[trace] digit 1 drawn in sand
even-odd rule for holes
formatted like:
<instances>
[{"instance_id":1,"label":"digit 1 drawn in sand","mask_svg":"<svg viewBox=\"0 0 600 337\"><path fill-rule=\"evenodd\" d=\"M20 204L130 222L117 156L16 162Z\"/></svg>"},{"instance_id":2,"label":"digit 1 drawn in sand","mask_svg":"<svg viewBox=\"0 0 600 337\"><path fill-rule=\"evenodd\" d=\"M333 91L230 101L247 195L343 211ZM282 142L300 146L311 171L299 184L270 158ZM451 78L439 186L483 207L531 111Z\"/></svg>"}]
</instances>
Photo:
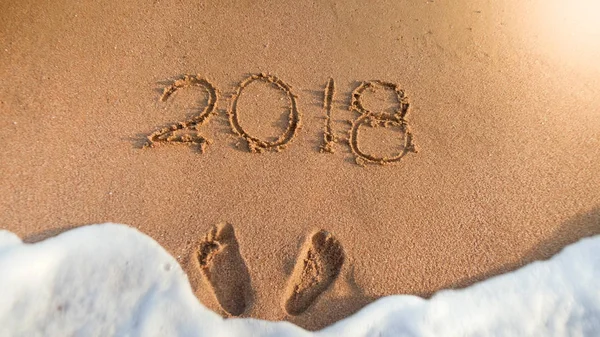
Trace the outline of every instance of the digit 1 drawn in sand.
<instances>
[{"instance_id":1,"label":"digit 1 drawn in sand","mask_svg":"<svg viewBox=\"0 0 600 337\"><path fill-rule=\"evenodd\" d=\"M333 133L332 127L331 114L332 103L335 92L335 83L333 78L329 78L325 88L324 95L324 107L326 114L326 123L323 138L323 143L320 148L320 152L334 153L334 145L336 141L336 137Z\"/></svg>"},{"instance_id":2,"label":"digit 1 drawn in sand","mask_svg":"<svg viewBox=\"0 0 600 337\"><path fill-rule=\"evenodd\" d=\"M160 99L163 103L177 91L177 90L193 86L198 86L206 90L208 97L208 104L200 114L196 115L185 121L176 123L156 131L147 137L147 141L144 147L153 147L158 143L185 143L191 145L197 145L201 153L205 152L205 148L211 141L198 134L198 132L203 123L208 120L215 109L218 98L217 92L214 86L207 80L197 75L195 76L186 75L184 78L177 80L171 85L165 88L163 94ZM193 130L196 134L187 134L177 135L176 131Z\"/></svg>"},{"instance_id":3,"label":"digit 1 drawn in sand","mask_svg":"<svg viewBox=\"0 0 600 337\"><path fill-rule=\"evenodd\" d=\"M326 231L322 230L312 235L306 243L297 262L289 282L284 304L285 311L291 315L298 315L306 311L311 304L332 284L339 274L345 259L345 255L342 247L338 240L331 234Z\"/></svg>"},{"instance_id":4,"label":"digit 1 drawn in sand","mask_svg":"<svg viewBox=\"0 0 600 337\"><path fill-rule=\"evenodd\" d=\"M410 131L405 117L408 111L409 104L403 90L398 88L396 84L380 81L370 81L361 83L353 92L350 110L358 112L360 115L357 119L353 121L349 136L349 144L353 153L356 157L357 164L362 165L366 162L371 163L375 163L383 165L401 160L408 152L417 152L413 143L413 137ZM368 126L375 127L390 127L394 126L400 128L404 143L401 150L398 154L390 157L372 155L361 150L359 145L359 133L361 126ZM363 92L368 89L374 90L378 88L382 88L386 90L392 90L395 94L398 104L397 110L391 114L383 112L377 113L371 111L365 108L362 101Z\"/></svg>"},{"instance_id":5,"label":"digit 1 drawn in sand","mask_svg":"<svg viewBox=\"0 0 600 337\"><path fill-rule=\"evenodd\" d=\"M198 266L206 282L212 290L222 309L230 315L235 316L241 315L246 309L251 300L251 284L249 272L239 250L239 245L232 225L226 223L214 226L201 242L195 254L197 258Z\"/></svg>"},{"instance_id":6,"label":"digit 1 drawn in sand","mask_svg":"<svg viewBox=\"0 0 600 337\"><path fill-rule=\"evenodd\" d=\"M247 142L251 152L261 152L264 150L270 150L281 151L295 136L296 132L300 125L300 114L297 108L296 95L292 93L290 86L278 78L274 76L262 73L252 75L240 83L236 91L233 95L231 104L228 112L230 125L235 133L244 138ZM243 91L243 89L254 81L262 81L271 84L286 93L290 101L289 109L290 109L288 126L284 133L275 140L271 142L262 140L256 137L249 135L241 126L239 122L239 112L237 106L239 98Z\"/></svg>"}]
</instances>

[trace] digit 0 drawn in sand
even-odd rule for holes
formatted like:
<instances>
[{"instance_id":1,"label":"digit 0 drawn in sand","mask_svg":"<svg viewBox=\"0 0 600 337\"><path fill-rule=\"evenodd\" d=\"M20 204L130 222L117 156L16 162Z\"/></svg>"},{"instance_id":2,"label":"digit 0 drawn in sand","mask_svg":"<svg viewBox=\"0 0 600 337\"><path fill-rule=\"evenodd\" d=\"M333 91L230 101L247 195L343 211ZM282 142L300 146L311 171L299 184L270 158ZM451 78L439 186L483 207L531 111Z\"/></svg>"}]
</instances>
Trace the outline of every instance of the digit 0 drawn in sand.
<instances>
[{"instance_id":1,"label":"digit 0 drawn in sand","mask_svg":"<svg viewBox=\"0 0 600 337\"><path fill-rule=\"evenodd\" d=\"M196 259L199 268L206 282L213 292L222 309L230 315L234 316L238 316L245 312L251 300L251 284L249 272L239 250L239 245L232 225L225 223L214 226L211 230L200 243L198 249L195 253Z\"/></svg>"},{"instance_id":2,"label":"digit 0 drawn in sand","mask_svg":"<svg viewBox=\"0 0 600 337\"><path fill-rule=\"evenodd\" d=\"M205 108L199 114L192 117L186 121L175 123L154 132L147 137L147 141L144 147L153 147L158 143L183 143L191 145L197 145L201 153L205 152L205 148L211 141L198 134L199 130L203 123L207 121L212 114L216 107L218 96L216 89L209 81L197 75L186 75L181 79L177 80L171 85L165 88L163 94L160 99L163 103L176 92L181 89L193 86L198 86L206 90L208 97L208 102ZM177 134L177 131L189 130L195 132L191 134Z\"/></svg>"},{"instance_id":3,"label":"digit 0 drawn in sand","mask_svg":"<svg viewBox=\"0 0 600 337\"><path fill-rule=\"evenodd\" d=\"M285 311L291 315L298 315L306 311L315 300L332 284L339 274L345 259L345 255L342 247L338 240L329 232L322 230L312 235L306 243L297 262L289 282L284 304Z\"/></svg>"},{"instance_id":4,"label":"digit 0 drawn in sand","mask_svg":"<svg viewBox=\"0 0 600 337\"><path fill-rule=\"evenodd\" d=\"M353 92L350 110L358 112L360 115L357 119L353 121L351 129L349 133L349 145L356 158L357 164L362 165L366 163L375 163L383 165L390 163L400 161L408 152L417 152L413 143L413 137L410 131L405 117L408 111L409 104L403 90L398 88L397 84L381 81L371 81L361 83ZM403 140L403 145L398 154L389 157L383 156L378 156L364 152L360 148L359 135L361 126L382 127L399 127ZM364 107L362 99L363 92L368 89L373 90L379 89L390 90L394 92L398 103L398 107L394 113L377 112L372 112Z\"/></svg>"},{"instance_id":5,"label":"digit 0 drawn in sand","mask_svg":"<svg viewBox=\"0 0 600 337\"><path fill-rule=\"evenodd\" d=\"M274 76L262 73L252 75L240 83L232 97L232 101L228 112L230 125L234 132L245 139L251 152L261 152L264 150L270 150L279 151L283 150L294 137L300 125L300 114L297 107L297 96L292 92L291 87L280 79ZM272 85L286 93L290 101L289 109L290 109L287 129L274 141L265 141L250 135L241 127L239 120L239 112L237 107L240 96L244 88L255 81L261 81Z\"/></svg>"},{"instance_id":6,"label":"digit 0 drawn in sand","mask_svg":"<svg viewBox=\"0 0 600 337\"><path fill-rule=\"evenodd\" d=\"M332 127L331 115L332 103L334 97L335 91L335 83L333 78L329 78L325 88L324 95L324 107L326 114L326 123L323 138L323 143L320 148L320 152L334 153L334 145L337 140L333 132Z\"/></svg>"}]
</instances>

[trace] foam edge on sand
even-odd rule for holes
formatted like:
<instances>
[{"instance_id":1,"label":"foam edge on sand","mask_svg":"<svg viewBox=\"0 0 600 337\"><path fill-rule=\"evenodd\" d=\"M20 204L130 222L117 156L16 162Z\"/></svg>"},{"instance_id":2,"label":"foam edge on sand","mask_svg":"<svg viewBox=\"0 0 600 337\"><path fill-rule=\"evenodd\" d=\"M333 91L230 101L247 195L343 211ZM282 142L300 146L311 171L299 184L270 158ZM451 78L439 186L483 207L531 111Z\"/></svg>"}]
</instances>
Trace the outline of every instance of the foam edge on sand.
<instances>
[{"instance_id":1,"label":"foam edge on sand","mask_svg":"<svg viewBox=\"0 0 600 337\"><path fill-rule=\"evenodd\" d=\"M0 336L287 336L565 336L598 336L600 330L600 237L587 238L569 246L549 260L533 263L513 272L495 277L461 290L443 290L428 300L413 296L401 295L381 298L353 315L317 332L306 331L288 322L273 322L244 318L224 319L201 304L193 294L186 275L175 259L151 238L128 226L108 223L77 228L34 244L25 244L13 233L0 230Z\"/></svg>"}]
</instances>

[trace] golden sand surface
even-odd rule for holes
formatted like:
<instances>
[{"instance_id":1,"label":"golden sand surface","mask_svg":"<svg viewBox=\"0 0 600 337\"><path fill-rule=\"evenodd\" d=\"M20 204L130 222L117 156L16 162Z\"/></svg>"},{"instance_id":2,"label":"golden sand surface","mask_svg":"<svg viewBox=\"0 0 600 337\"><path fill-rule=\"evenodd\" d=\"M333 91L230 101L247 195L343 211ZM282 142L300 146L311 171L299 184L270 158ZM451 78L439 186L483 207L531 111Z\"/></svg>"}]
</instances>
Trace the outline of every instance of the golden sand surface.
<instances>
[{"instance_id":1,"label":"golden sand surface","mask_svg":"<svg viewBox=\"0 0 600 337\"><path fill-rule=\"evenodd\" d=\"M128 224L151 236L182 263L201 302L222 315L289 321L309 329L319 329L349 315L383 295L402 294L428 296L441 289L462 287L556 253L567 244L600 232L600 26L596 17L600 6L589 0L509 1L224 1L206 2L171 0L140 1L26 1L0 2L0 225L32 243L73 227L108 221Z\"/></svg>"}]
</instances>

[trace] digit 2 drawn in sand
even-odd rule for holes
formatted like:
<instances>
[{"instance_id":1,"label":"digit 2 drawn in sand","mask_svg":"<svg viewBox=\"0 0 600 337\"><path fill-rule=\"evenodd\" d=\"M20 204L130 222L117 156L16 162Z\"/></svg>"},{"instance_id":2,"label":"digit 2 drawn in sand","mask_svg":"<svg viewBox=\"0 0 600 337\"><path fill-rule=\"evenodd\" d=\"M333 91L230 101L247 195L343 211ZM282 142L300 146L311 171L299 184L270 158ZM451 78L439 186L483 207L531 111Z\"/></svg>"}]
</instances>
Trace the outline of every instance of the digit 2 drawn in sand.
<instances>
[{"instance_id":1,"label":"digit 2 drawn in sand","mask_svg":"<svg viewBox=\"0 0 600 337\"><path fill-rule=\"evenodd\" d=\"M380 81L370 81L361 83L353 92L350 110L358 112L360 115L352 124L349 136L349 144L353 153L356 157L357 164L362 165L366 162L371 163L375 163L383 165L401 160L408 152L417 152L412 141L412 135L410 131L405 117L408 111L409 104L403 90L398 88L396 84ZM359 144L359 135L361 126L368 126L376 127L388 127L395 126L400 128L404 143L400 152L390 157L372 155L361 150ZM381 89L394 91L397 100L398 108L393 114L382 112L373 112L365 108L363 104L362 97L364 91L368 89L374 90L378 88Z\"/></svg>"},{"instance_id":2,"label":"digit 2 drawn in sand","mask_svg":"<svg viewBox=\"0 0 600 337\"><path fill-rule=\"evenodd\" d=\"M245 139L251 152L261 152L264 150L270 150L281 151L293 139L300 124L300 114L297 107L297 96L292 93L290 86L277 77L263 73L252 75L240 83L235 93L232 97L232 101L228 112L230 124L234 132ZM239 98L243 91L243 89L254 81L261 81L272 85L286 93L290 101L290 110L288 127L280 137L276 140L271 142L262 140L247 133L241 126L239 122L239 113L237 105Z\"/></svg>"},{"instance_id":3,"label":"digit 2 drawn in sand","mask_svg":"<svg viewBox=\"0 0 600 337\"><path fill-rule=\"evenodd\" d=\"M212 114L216 107L218 96L215 87L207 80L197 75L195 76L186 75L184 78L177 80L171 85L165 89L160 99L163 103L177 91L183 88L187 88L193 86L198 86L204 89L208 95L208 102L205 108L199 114L192 117L186 121L176 123L156 131L147 137L147 141L144 147L153 147L158 143L183 143L191 145L197 145L201 153L205 152L205 148L211 141L198 134L199 129L202 125ZM194 131L193 134L185 134L177 135L176 132L186 130Z\"/></svg>"}]
</instances>

